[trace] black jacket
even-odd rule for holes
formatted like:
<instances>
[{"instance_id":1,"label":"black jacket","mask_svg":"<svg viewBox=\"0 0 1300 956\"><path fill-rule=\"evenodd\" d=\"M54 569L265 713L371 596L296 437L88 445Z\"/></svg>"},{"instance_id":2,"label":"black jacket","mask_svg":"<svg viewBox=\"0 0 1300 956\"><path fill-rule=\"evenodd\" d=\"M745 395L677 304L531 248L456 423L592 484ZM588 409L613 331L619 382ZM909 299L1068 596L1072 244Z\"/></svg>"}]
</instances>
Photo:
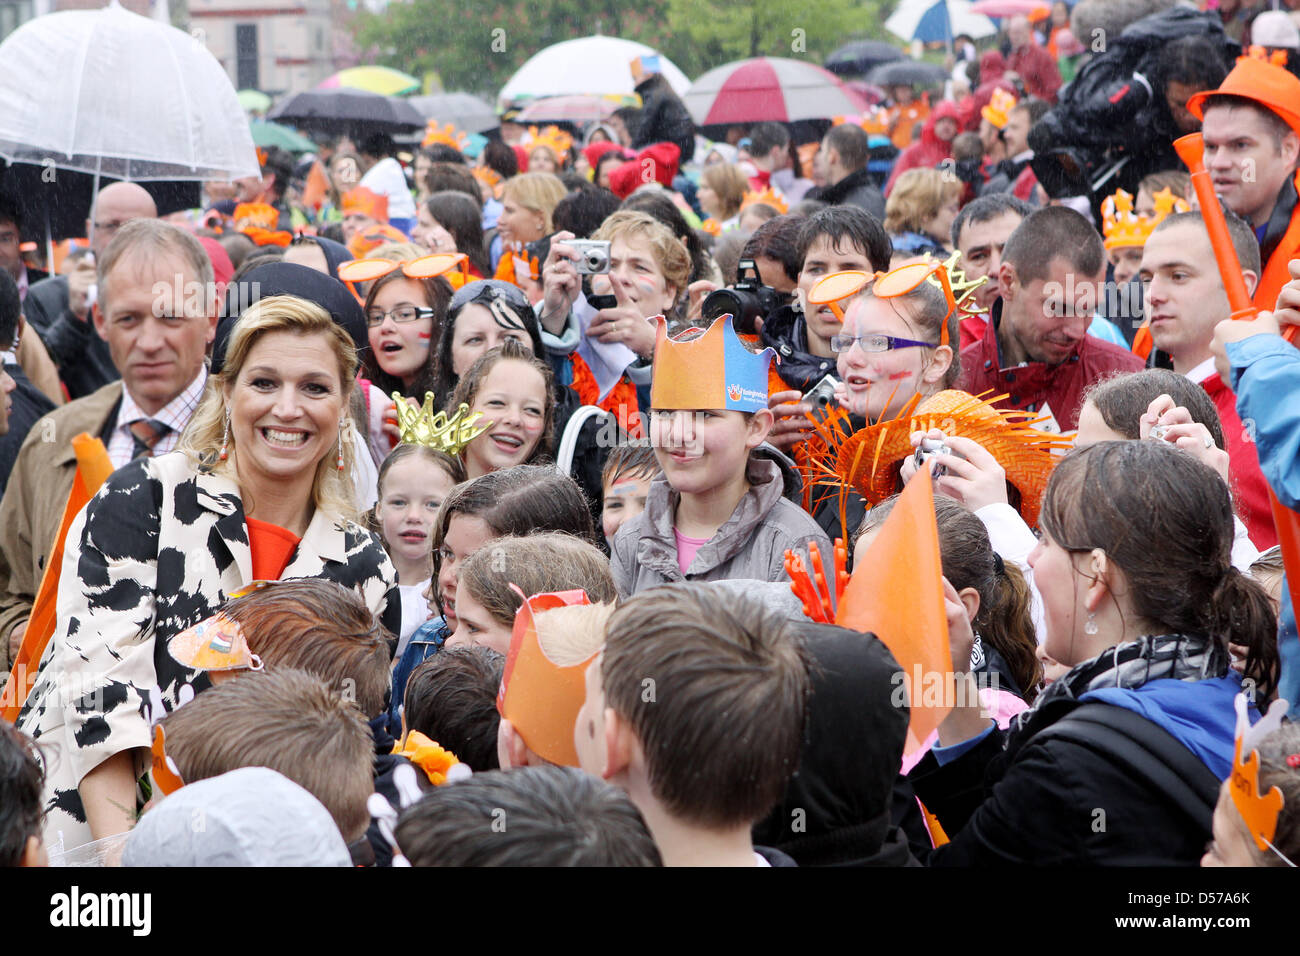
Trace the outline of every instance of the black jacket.
<instances>
[{"instance_id":1,"label":"black jacket","mask_svg":"<svg viewBox=\"0 0 1300 956\"><path fill-rule=\"evenodd\" d=\"M91 317L79 318L70 313L67 278L62 276L54 276L31 285L23 304L23 315L38 334L56 365L72 399L81 398L120 378L107 343L96 333Z\"/></svg>"},{"instance_id":2,"label":"black jacket","mask_svg":"<svg viewBox=\"0 0 1300 956\"><path fill-rule=\"evenodd\" d=\"M661 76L653 75L638 85L635 90L643 99L642 109L631 137L631 149L638 150L657 142L671 142L678 146L681 152L679 163L684 165L693 159L695 146L695 126L687 109Z\"/></svg>"},{"instance_id":3,"label":"black jacket","mask_svg":"<svg viewBox=\"0 0 1300 956\"><path fill-rule=\"evenodd\" d=\"M33 385L19 365L9 364L4 368L15 381L16 387L10 394L12 405L8 420L8 432L0 438L0 496L2 496L19 451L30 430L41 417L55 410L55 405L47 396Z\"/></svg>"},{"instance_id":4,"label":"black jacket","mask_svg":"<svg viewBox=\"0 0 1300 956\"><path fill-rule=\"evenodd\" d=\"M806 392L823 377L836 372L836 359L816 356L807 351L807 337L802 313L796 312L791 305L783 305L765 319L760 336L763 345L773 348L777 354L776 372L789 388Z\"/></svg>"},{"instance_id":5,"label":"black jacket","mask_svg":"<svg viewBox=\"0 0 1300 956\"><path fill-rule=\"evenodd\" d=\"M880 222L885 219L885 201L881 192L873 183L868 168L864 167L851 173L834 185L829 185L817 190L810 191L806 198L814 198L832 205L851 205L864 209Z\"/></svg>"}]
</instances>

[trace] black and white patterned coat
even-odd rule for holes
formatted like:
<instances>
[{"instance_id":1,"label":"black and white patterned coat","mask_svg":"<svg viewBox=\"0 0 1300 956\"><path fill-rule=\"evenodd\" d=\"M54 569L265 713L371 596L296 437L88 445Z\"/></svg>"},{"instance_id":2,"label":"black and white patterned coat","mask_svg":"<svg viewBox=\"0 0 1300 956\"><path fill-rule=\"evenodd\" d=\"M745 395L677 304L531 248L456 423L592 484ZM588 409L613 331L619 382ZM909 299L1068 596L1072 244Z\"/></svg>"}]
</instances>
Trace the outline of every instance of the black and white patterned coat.
<instances>
[{"instance_id":1,"label":"black and white patterned coat","mask_svg":"<svg viewBox=\"0 0 1300 956\"><path fill-rule=\"evenodd\" d=\"M46 758L47 840L72 848L91 839L77 788L87 773L115 754L135 749L140 772L152 740L151 723L210 684L206 675L178 664L166 650L169 639L219 610L229 594L252 580L252 560L239 488L231 479L199 471L188 457L179 452L135 461L114 472L70 527L61 572L55 632L41 660L35 684L18 719L18 727L39 740ZM356 524L317 510L282 578L326 578L358 592L372 612L395 634L400 626L401 605L393 566L377 536Z\"/></svg>"}]
</instances>

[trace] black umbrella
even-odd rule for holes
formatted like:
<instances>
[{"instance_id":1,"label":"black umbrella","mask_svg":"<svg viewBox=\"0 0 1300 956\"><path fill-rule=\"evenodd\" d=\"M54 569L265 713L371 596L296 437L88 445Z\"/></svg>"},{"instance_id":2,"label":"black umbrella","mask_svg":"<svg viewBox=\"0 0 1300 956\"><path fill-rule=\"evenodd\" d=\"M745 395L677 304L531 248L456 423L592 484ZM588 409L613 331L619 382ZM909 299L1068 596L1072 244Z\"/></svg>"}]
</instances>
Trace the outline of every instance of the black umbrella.
<instances>
[{"instance_id":1,"label":"black umbrella","mask_svg":"<svg viewBox=\"0 0 1300 956\"><path fill-rule=\"evenodd\" d=\"M485 133L500 126L500 122L493 107L488 103L468 93L462 92L453 92L411 97L406 99L424 118L435 120L441 124L451 123L460 130L471 133Z\"/></svg>"},{"instance_id":2,"label":"black umbrella","mask_svg":"<svg viewBox=\"0 0 1300 956\"><path fill-rule=\"evenodd\" d=\"M267 119L288 123L304 130L333 134L348 133L359 137L374 132L400 133L424 128L427 122L408 101L350 88L321 89L299 93L277 104L268 114Z\"/></svg>"},{"instance_id":3,"label":"black umbrella","mask_svg":"<svg viewBox=\"0 0 1300 956\"><path fill-rule=\"evenodd\" d=\"M850 43L834 51L825 62L825 68L839 75L846 76L866 75L875 66L905 59L905 54L896 47L886 42L870 40L863 40Z\"/></svg>"},{"instance_id":4,"label":"black umbrella","mask_svg":"<svg viewBox=\"0 0 1300 956\"><path fill-rule=\"evenodd\" d=\"M9 165L0 172L0 193L16 204L23 218L22 236L24 240L45 241L47 215L50 238L56 241L66 238L85 236L94 196L94 178L92 174L20 163ZM201 183L194 181L146 181L138 183L154 198L160 216L196 207L200 204ZM99 181L100 189L117 180L103 175Z\"/></svg>"},{"instance_id":5,"label":"black umbrella","mask_svg":"<svg viewBox=\"0 0 1300 956\"><path fill-rule=\"evenodd\" d=\"M918 61L907 60L879 65L866 76L869 83L884 87L895 85L913 85L926 87L940 85L948 78L948 71L941 66Z\"/></svg>"}]
</instances>

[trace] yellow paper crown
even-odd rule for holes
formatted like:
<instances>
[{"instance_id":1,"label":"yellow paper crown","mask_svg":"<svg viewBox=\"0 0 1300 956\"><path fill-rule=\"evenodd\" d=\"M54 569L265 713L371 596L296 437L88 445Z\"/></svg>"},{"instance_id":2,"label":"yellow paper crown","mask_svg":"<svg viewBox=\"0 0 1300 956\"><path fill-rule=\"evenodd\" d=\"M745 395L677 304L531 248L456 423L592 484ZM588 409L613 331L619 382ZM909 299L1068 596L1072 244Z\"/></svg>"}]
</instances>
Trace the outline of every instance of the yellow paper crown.
<instances>
[{"instance_id":1,"label":"yellow paper crown","mask_svg":"<svg viewBox=\"0 0 1300 956\"><path fill-rule=\"evenodd\" d=\"M1254 726L1250 726L1247 712L1248 700L1243 692L1235 700L1237 720L1233 767L1230 779L1230 791L1234 804L1250 832L1258 849L1263 852L1273 849L1272 842L1276 831L1277 819L1284 801L1280 788L1272 787L1262 796L1259 789L1259 757L1256 744L1272 731L1280 728L1289 704L1283 700L1275 700L1267 712Z\"/></svg>"},{"instance_id":2,"label":"yellow paper crown","mask_svg":"<svg viewBox=\"0 0 1300 956\"><path fill-rule=\"evenodd\" d=\"M974 280L967 279L963 270L958 263L961 259L961 251L956 251L944 261L944 267L947 273L951 290L959 312L966 311L972 311L973 296L976 290L988 282L988 277L984 276ZM932 276L926 280L932 284L938 285L936 278Z\"/></svg>"},{"instance_id":3,"label":"yellow paper crown","mask_svg":"<svg viewBox=\"0 0 1300 956\"><path fill-rule=\"evenodd\" d=\"M569 155L573 140L571 135L554 125L549 125L539 132L536 126L529 127L530 142L528 149L530 154L537 146L544 146L551 150L559 162L566 160Z\"/></svg>"},{"instance_id":4,"label":"yellow paper crown","mask_svg":"<svg viewBox=\"0 0 1300 956\"><path fill-rule=\"evenodd\" d=\"M981 116L999 129L1003 129L1007 124L1011 110L1016 106L1017 100L1014 95L998 87L994 90L989 104L981 108Z\"/></svg>"},{"instance_id":5,"label":"yellow paper crown","mask_svg":"<svg viewBox=\"0 0 1300 956\"><path fill-rule=\"evenodd\" d=\"M529 749L551 763L575 767L579 765L574 740L574 725L586 696L585 673L595 654L572 666L559 666L547 656L538 638L536 615L555 608L589 605L588 597L582 589L536 595L525 599L517 612L497 704L502 717L511 721Z\"/></svg>"},{"instance_id":6,"label":"yellow paper crown","mask_svg":"<svg viewBox=\"0 0 1300 956\"><path fill-rule=\"evenodd\" d=\"M445 411L434 412L434 394L426 391L424 405L418 409L411 406L399 392L393 392L401 442L407 444L419 444L442 451L454 456L458 455L468 443L492 426L492 421L476 427L476 423L483 417L481 412L469 413L468 405L462 403L450 418Z\"/></svg>"},{"instance_id":7,"label":"yellow paper crown","mask_svg":"<svg viewBox=\"0 0 1300 956\"><path fill-rule=\"evenodd\" d=\"M421 143L421 147L427 147L437 143L445 144L461 152L468 146L468 139L464 132L458 131L453 123L448 123L444 126L439 126L436 120L430 119L427 124L425 136Z\"/></svg>"},{"instance_id":8,"label":"yellow paper crown","mask_svg":"<svg viewBox=\"0 0 1300 956\"><path fill-rule=\"evenodd\" d=\"M783 215L788 213L788 203L769 185L760 192L747 191L744 195L740 208L741 212L748 207L757 204L764 204L776 209Z\"/></svg>"},{"instance_id":9,"label":"yellow paper crown","mask_svg":"<svg viewBox=\"0 0 1300 956\"><path fill-rule=\"evenodd\" d=\"M1108 250L1116 248L1144 246L1157 225L1173 212L1186 212L1191 208L1185 200L1173 195L1171 189L1167 188L1153 195L1155 210L1150 216L1137 214L1133 208L1134 197L1121 188L1102 202L1104 246Z\"/></svg>"}]
</instances>

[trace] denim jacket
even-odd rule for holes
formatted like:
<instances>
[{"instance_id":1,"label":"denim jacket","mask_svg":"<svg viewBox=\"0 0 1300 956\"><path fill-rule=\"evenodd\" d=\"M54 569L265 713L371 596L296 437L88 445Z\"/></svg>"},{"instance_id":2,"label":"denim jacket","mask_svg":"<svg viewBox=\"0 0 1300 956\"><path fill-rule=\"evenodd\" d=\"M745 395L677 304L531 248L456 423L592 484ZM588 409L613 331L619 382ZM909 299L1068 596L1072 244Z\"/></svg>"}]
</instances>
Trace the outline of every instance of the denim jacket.
<instances>
[{"instance_id":1,"label":"denim jacket","mask_svg":"<svg viewBox=\"0 0 1300 956\"><path fill-rule=\"evenodd\" d=\"M452 633L442 616L425 622L412 635L392 675L392 691L389 715L390 732L394 738L400 739L402 726L401 711L404 700L406 684L413 670L427 659L440 651Z\"/></svg>"}]
</instances>

